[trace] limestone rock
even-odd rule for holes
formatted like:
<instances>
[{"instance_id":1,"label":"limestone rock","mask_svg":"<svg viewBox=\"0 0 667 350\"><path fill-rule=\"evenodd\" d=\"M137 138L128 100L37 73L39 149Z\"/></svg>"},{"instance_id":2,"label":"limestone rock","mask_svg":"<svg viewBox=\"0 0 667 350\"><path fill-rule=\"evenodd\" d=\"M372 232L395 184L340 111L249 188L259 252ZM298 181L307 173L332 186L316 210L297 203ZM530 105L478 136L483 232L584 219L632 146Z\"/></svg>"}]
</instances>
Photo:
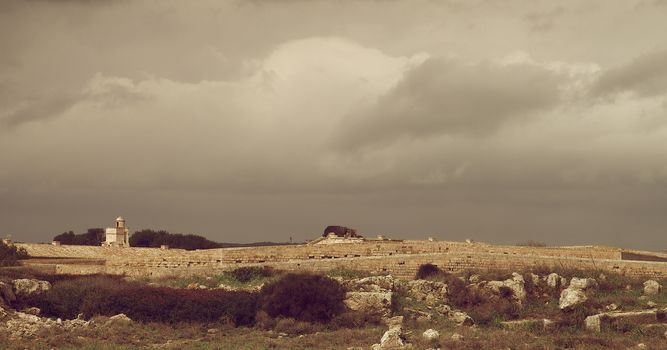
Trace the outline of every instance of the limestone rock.
<instances>
[{"instance_id":1,"label":"limestone rock","mask_svg":"<svg viewBox=\"0 0 667 350\"><path fill-rule=\"evenodd\" d=\"M528 275L533 285L538 285L540 281L540 279L539 275L533 273L529 273Z\"/></svg>"},{"instance_id":2,"label":"limestone rock","mask_svg":"<svg viewBox=\"0 0 667 350\"><path fill-rule=\"evenodd\" d=\"M438 339L440 335L438 331L433 329L427 329L427 330L423 332L422 337L428 341L434 341Z\"/></svg>"},{"instance_id":3,"label":"limestone rock","mask_svg":"<svg viewBox=\"0 0 667 350\"><path fill-rule=\"evenodd\" d=\"M395 316L393 317L384 319L384 323L390 328L397 326L401 326L403 325L404 317L402 316Z\"/></svg>"},{"instance_id":4,"label":"limestone rock","mask_svg":"<svg viewBox=\"0 0 667 350\"><path fill-rule=\"evenodd\" d=\"M592 278L581 278L573 277L570 282L568 288L573 289L584 290L588 290L592 289L597 288L598 285L596 280Z\"/></svg>"},{"instance_id":5,"label":"limestone rock","mask_svg":"<svg viewBox=\"0 0 667 350\"><path fill-rule=\"evenodd\" d=\"M401 326L395 326L386 331L383 335L380 341L380 349L401 349L405 347L404 335Z\"/></svg>"},{"instance_id":6,"label":"limestone rock","mask_svg":"<svg viewBox=\"0 0 667 350\"><path fill-rule=\"evenodd\" d=\"M647 295L655 295L661 292L662 286L656 281L652 280L648 280L644 282L644 294Z\"/></svg>"},{"instance_id":7,"label":"limestone rock","mask_svg":"<svg viewBox=\"0 0 667 350\"><path fill-rule=\"evenodd\" d=\"M618 326L622 326L626 324L643 325L658 323L663 323L666 310L654 310L622 312L608 312L590 316L587 317L585 321L586 329L593 332L600 332L602 327L614 328Z\"/></svg>"},{"instance_id":8,"label":"limestone rock","mask_svg":"<svg viewBox=\"0 0 667 350\"><path fill-rule=\"evenodd\" d=\"M559 305L560 310L568 310L575 306L584 302L588 299L584 292L580 289L575 289L567 288L562 291L560 296Z\"/></svg>"},{"instance_id":9,"label":"limestone rock","mask_svg":"<svg viewBox=\"0 0 667 350\"><path fill-rule=\"evenodd\" d=\"M348 292L344 301L345 305L351 310L360 311L365 313L374 314L382 316L387 316L391 314L392 292Z\"/></svg>"},{"instance_id":10,"label":"limestone rock","mask_svg":"<svg viewBox=\"0 0 667 350\"><path fill-rule=\"evenodd\" d=\"M433 306L438 304L447 303L447 284L442 282L423 280L412 280L407 283L408 293L411 297L418 301L424 302L427 305Z\"/></svg>"},{"instance_id":11,"label":"limestone rock","mask_svg":"<svg viewBox=\"0 0 667 350\"><path fill-rule=\"evenodd\" d=\"M450 320L451 320L457 323L457 325L464 326L469 326L474 324L474 320L467 314L464 312L459 311L455 311L450 314Z\"/></svg>"},{"instance_id":12,"label":"limestone rock","mask_svg":"<svg viewBox=\"0 0 667 350\"><path fill-rule=\"evenodd\" d=\"M656 302L652 301L648 301L647 303L647 307L652 308L658 307L657 306L658 304Z\"/></svg>"},{"instance_id":13,"label":"limestone rock","mask_svg":"<svg viewBox=\"0 0 667 350\"><path fill-rule=\"evenodd\" d=\"M526 297L525 282L524 278L518 273L513 273L511 278L503 281L489 281L485 286L498 295L500 292L500 288L505 287L509 288L512 292L512 298L520 304L524 301Z\"/></svg>"},{"instance_id":14,"label":"limestone rock","mask_svg":"<svg viewBox=\"0 0 667 350\"><path fill-rule=\"evenodd\" d=\"M13 290L16 296L26 296L47 291L51 289L51 285L48 281L44 281L32 279L17 279L13 281Z\"/></svg>"},{"instance_id":15,"label":"limestone rock","mask_svg":"<svg viewBox=\"0 0 667 350\"><path fill-rule=\"evenodd\" d=\"M372 276L360 279L355 279L347 281L343 283L344 287L350 291L369 292L382 292L391 291L395 290L396 281L394 279L390 274L386 276Z\"/></svg>"},{"instance_id":16,"label":"limestone rock","mask_svg":"<svg viewBox=\"0 0 667 350\"><path fill-rule=\"evenodd\" d=\"M600 332L601 330L601 324L600 315L592 315L585 318L585 327L588 331L595 332Z\"/></svg>"},{"instance_id":17,"label":"limestone rock","mask_svg":"<svg viewBox=\"0 0 667 350\"><path fill-rule=\"evenodd\" d=\"M558 285L561 280L561 276L560 276L556 273L551 273L545 277L545 279L547 286L553 289L554 289L560 286ZM564 286L564 284L563 284L559 285Z\"/></svg>"},{"instance_id":18,"label":"limestone rock","mask_svg":"<svg viewBox=\"0 0 667 350\"><path fill-rule=\"evenodd\" d=\"M132 321L129 317L122 313L109 317L109 319L105 322L104 326L107 327L113 325L117 325L131 323Z\"/></svg>"}]
</instances>

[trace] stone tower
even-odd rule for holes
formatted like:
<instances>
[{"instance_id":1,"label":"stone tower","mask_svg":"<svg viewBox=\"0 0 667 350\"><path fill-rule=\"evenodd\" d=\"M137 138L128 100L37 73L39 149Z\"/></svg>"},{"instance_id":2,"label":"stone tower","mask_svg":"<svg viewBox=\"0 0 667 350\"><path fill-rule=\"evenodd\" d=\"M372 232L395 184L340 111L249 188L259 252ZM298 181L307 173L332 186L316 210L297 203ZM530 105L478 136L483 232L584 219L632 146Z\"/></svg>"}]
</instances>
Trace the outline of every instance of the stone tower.
<instances>
[{"instance_id":1,"label":"stone tower","mask_svg":"<svg viewBox=\"0 0 667 350\"><path fill-rule=\"evenodd\" d=\"M125 224L125 220L122 216L116 217L116 223L115 228L106 228L105 232L106 238L105 242L101 243L105 246L120 246L129 247L129 231Z\"/></svg>"}]
</instances>

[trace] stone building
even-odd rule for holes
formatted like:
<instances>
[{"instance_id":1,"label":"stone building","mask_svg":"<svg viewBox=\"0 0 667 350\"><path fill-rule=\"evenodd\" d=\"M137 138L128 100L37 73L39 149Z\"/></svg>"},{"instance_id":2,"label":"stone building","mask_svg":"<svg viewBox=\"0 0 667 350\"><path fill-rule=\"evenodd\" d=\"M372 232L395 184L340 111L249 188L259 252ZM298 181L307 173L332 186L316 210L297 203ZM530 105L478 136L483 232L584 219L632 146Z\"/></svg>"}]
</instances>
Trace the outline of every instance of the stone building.
<instances>
[{"instance_id":1,"label":"stone building","mask_svg":"<svg viewBox=\"0 0 667 350\"><path fill-rule=\"evenodd\" d=\"M104 246L114 246L129 247L129 229L126 227L124 218L119 216L116 220L116 227L112 228L106 228L105 231L106 240L101 244Z\"/></svg>"}]
</instances>

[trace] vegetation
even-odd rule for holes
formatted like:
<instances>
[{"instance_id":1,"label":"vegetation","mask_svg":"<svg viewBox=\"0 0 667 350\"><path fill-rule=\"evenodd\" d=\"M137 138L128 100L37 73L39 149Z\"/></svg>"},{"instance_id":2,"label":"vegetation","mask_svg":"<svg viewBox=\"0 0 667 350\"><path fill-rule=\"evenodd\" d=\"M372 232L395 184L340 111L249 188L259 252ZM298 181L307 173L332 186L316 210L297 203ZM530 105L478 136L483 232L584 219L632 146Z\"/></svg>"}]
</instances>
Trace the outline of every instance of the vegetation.
<instances>
[{"instance_id":1,"label":"vegetation","mask_svg":"<svg viewBox=\"0 0 667 350\"><path fill-rule=\"evenodd\" d=\"M19 264L19 259L24 259L28 257L28 255L25 249L19 248L13 245L9 245L0 240L0 266L15 266Z\"/></svg>"},{"instance_id":2,"label":"vegetation","mask_svg":"<svg viewBox=\"0 0 667 350\"><path fill-rule=\"evenodd\" d=\"M145 230L138 231L131 235L129 239L130 246L137 247L159 247L163 245L167 245L171 248L177 248L189 250L202 249L221 248L220 244L209 240L202 236L191 234L170 233L163 230L155 231L148 229L143 229Z\"/></svg>"},{"instance_id":3,"label":"vegetation","mask_svg":"<svg viewBox=\"0 0 667 350\"><path fill-rule=\"evenodd\" d=\"M220 289L188 289L149 285L144 281L133 281L117 276L61 276L50 278L53 284L52 290L39 296L19 300L13 307L39 306L45 315L73 319L79 312L99 326L63 332L45 328L32 338L9 342L0 339L0 349L48 348L94 349L131 349L149 347L192 349L295 349L368 347L379 341L386 328L377 316L341 309L342 289L336 281L324 276L308 274L291 274L260 267L250 267L227 272L219 276L172 280L182 287L189 281L212 286L221 281L241 287L265 285L259 293L231 292ZM415 349L436 348L461 349L510 348L555 350L560 349L628 349L642 342L650 349L664 348L663 329L641 327L634 324L618 324L614 332L607 330L597 335L584 330L583 321L586 316L603 311L605 306L615 302L624 311L645 309L646 300L641 299L644 278L635 278L592 270L537 267L523 273L527 296L521 308L512 300L511 289L501 287L499 293L491 293L485 288L471 287L470 277L475 273L482 280L503 280L511 276L502 271L468 272L457 274L445 273L433 265L420 269L422 276L431 280L440 280L448 284L448 305L468 313L477 323L478 327L460 327L428 305L409 297L400 287L394 295L400 307L394 308L394 315L404 315L407 340ZM558 294L541 279L533 281L530 272L543 276L554 271L564 277L595 277L599 283L596 292L589 294L589 300L566 313L558 309ZM535 318L548 318L555 322L553 329L530 327L508 331L499 326L503 320ZM115 324L104 326L107 316L121 312L140 322L124 325ZM43 277L26 270L0 270L0 278ZM667 307L667 290L649 298L661 308ZM441 335L439 339L427 341L420 336L428 328L437 329ZM421 318L413 310L432 313L432 318ZM463 340L452 340L453 333L462 334ZM336 274L353 275L351 271L341 270ZM665 286L667 281L659 280Z\"/></svg>"},{"instance_id":4,"label":"vegetation","mask_svg":"<svg viewBox=\"0 0 667 350\"><path fill-rule=\"evenodd\" d=\"M130 245L134 247L152 247L156 248L166 244L171 248L184 249L189 250L237 247L270 246L279 245L288 245L291 243L262 242L250 243L220 243L212 241L200 235L190 234L170 233L164 230L157 230L146 229L136 232L130 236L129 241Z\"/></svg>"},{"instance_id":5,"label":"vegetation","mask_svg":"<svg viewBox=\"0 0 667 350\"><path fill-rule=\"evenodd\" d=\"M336 280L320 275L291 273L274 282L266 285L261 289L261 310L265 312L272 317L292 318L299 321L316 322L327 322L344 311L344 304L345 290Z\"/></svg>"},{"instance_id":6,"label":"vegetation","mask_svg":"<svg viewBox=\"0 0 667 350\"><path fill-rule=\"evenodd\" d=\"M66 319L76 318L80 313L86 318L100 315L109 316L124 313L134 320L145 322L162 322L167 323L196 321L201 322L227 321L237 326L253 324L256 311L257 299L256 293L235 291L231 292L220 289L212 290L199 290L177 289L162 287L153 287L137 282L128 282L121 279L108 276L94 276L55 282L50 290L44 293L35 295L19 301L21 306L35 306L41 309L44 315Z\"/></svg>"},{"instance_id":7,"label":"vegetation","mask_svg":"<svg viewBox=\"0 0 667 350\"><path fill-rule=\"evenodd\" d=\"M98 246L105 241L105 232L103 228L89 228L86 233L76 234L72 231L65 232L61 234L57 235L53 238L54 241L58 241L64 245L77 245Z\"/></svg>"}]
</instances>

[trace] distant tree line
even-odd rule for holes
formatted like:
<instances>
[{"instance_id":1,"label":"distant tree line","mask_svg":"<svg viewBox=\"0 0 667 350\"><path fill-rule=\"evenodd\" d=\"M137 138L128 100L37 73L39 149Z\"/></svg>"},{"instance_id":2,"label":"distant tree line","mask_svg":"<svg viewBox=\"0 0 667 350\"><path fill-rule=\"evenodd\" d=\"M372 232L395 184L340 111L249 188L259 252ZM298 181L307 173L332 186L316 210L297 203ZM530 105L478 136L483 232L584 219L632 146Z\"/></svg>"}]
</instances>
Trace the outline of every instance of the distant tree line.
<instances>
[{"instance_id":1,"label":"distant tree line","mask_svg":"<svg viewBox=\"0 0 667 350\"><path fill-rule=\"evenodd\" d=\"M169 233L168 231L162 230L143 229L132 234L129 239L130 246L135 247L158 247L165 245L173 248L190 250L235 247L271 246L272 245L286 245L291 243L260 242L250 243L220 243L209 240L203 236L192 234ZM54 237L53 240L58 241L63 245L80 245L99 246L106 240L104 228L91 228L84 233L76 234L72 231L65 232Z\"/></svg>"},{"instance_id":2,"label":"distant tree line","mask_svg":"<svg viewBox=\"0 0 667 350\"><path fill-rule=\"evenodd\" d=\"M189 250L219 248L223 246L221 244L207 239L201 236L192 234L186 234L172 233L162 230L156 231L148 229L145 229L137 232L130 236L129 241L131 247L159 247L162 245L166 245L172 248L177 248Z\"/></svg>"},{"instance_id":3,"label":"distant tree line","mask_svg":"<svg viewBox=\"0 0 667 350\"><path fill-rule=\"evenodd\" d=\"M105 230L102 228L90 228L84 233L76 234L72 231L65 232L61 234L57 235L53 238L54 241L58 241L64 245L79 245L100 246L105 240Z\"/></svg>"}]
</instances>

